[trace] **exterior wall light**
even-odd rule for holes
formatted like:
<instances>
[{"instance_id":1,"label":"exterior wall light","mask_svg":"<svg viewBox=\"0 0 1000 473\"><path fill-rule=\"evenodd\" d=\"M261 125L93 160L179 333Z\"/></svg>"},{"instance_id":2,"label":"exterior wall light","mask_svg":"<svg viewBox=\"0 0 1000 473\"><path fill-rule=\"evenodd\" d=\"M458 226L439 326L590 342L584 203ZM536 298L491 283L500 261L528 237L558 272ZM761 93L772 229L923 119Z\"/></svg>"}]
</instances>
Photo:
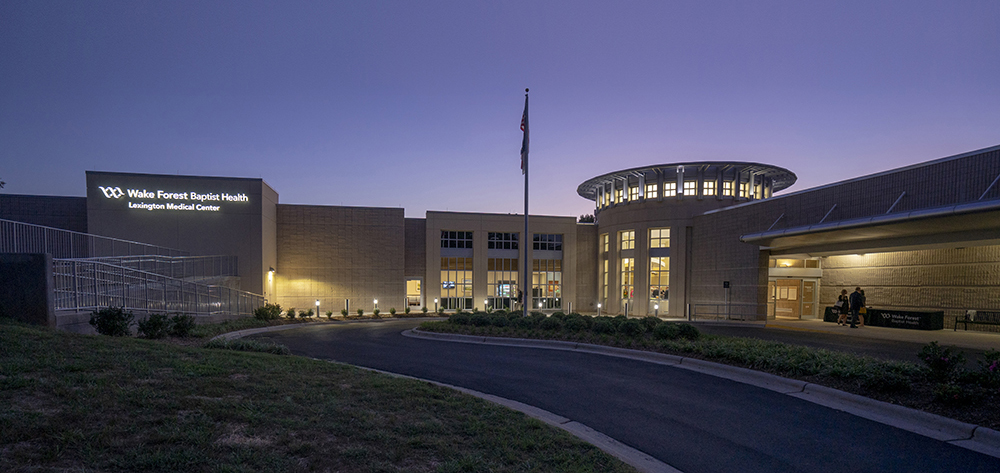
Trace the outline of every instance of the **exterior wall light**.
<instances>
[{"instance_id":1,"label":"exterior wall light","mask_svg":"<svg viewBox=\"0 0 1000 473\"><path fill-rule=\"evenodd\" d=\"M598 312L597 310L597 316L600 317L601 315L601 311L602 305L603 304L599 303L597 305Z\"/></svg>"}]
</instances>

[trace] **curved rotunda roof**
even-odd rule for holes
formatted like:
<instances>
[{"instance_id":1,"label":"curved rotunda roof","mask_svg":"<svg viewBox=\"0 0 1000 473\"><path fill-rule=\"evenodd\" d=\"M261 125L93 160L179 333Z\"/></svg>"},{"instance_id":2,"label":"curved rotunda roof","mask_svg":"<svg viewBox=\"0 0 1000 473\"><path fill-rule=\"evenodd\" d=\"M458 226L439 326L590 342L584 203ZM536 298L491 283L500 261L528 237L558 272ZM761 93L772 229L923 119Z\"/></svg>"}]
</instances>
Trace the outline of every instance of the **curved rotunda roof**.
<instances>
[{"instance_id":1,"label":"curved rotunda roof","mask_svg":"<svg viewBox=\"0 0 1000 473\"><path fill-rule=\"evenodd\" d=\"M715 168L724 171L734 169L738 172L750 172L770 178L772 182L772 193L788 188L797 180L797 176L789 170L776 166L747 162L727 162L703 161L701 162L692 162L672 163L639 167L604 174L590 179L579 185L577 191L580 196L592 200L597 200L597 189L602 185L619 180L648 173L662 172L666 178L676 177L678 167L682 166L689 170L705 169L711 171Z\"/></svg>"}]
</instances>

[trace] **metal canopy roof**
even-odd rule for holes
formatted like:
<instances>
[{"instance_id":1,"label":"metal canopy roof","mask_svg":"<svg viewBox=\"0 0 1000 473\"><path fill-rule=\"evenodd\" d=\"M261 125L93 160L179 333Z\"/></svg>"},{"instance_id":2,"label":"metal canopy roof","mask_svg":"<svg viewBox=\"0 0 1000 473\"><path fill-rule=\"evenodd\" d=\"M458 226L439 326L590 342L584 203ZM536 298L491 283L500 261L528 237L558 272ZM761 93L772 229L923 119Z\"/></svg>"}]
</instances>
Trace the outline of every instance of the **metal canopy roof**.
<instances>
[{"instance_id":1,"label":"metal canopy roof","mask_svg":"<svg viewBox=\"0 0 1000 473\"><path fill-rule=\"evenodd\" d=\"M740 241L758 245L763 249L769 249L773 255L788 254L809 254L813 256L906 250L941 247L974 246L1000 243L1000 200L990 200L848 220L743 235Z\"/></svg>"},{"instance_id":2,"label":"metal canopy roof","mask_svg":"<svg viewBox=\"0 0 1000 473\"><path fill-rule=\"evenodd\" d=\"M662 173L666 179L676 177L678 167L682 166L687 169L709 171L720 171L727 172L734 169L738 172L751 172L755 174L764 176L772 180L772 193L788 188L797 180L797 176L789 170L776 166L747 162L722 162L708 161L706 162L689 162L662 164L633 168L609 173L592 178L579 185L577 191L579 195L590 200L596 200L598 187L610 182L650 173Z\"/></svg>"}]
</instances>

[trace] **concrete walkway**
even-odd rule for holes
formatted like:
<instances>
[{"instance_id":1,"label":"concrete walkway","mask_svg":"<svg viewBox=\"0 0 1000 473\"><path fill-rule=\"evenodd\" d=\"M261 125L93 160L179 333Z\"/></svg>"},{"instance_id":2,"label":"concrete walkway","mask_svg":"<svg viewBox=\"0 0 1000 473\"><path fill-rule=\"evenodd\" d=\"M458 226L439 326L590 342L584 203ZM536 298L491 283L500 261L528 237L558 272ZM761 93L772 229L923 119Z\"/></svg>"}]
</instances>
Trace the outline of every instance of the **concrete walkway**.
<instances>
[{"instance_id":1,"label":"concrete walkway","mask_svg":"<svg viewBox=\"0 0 1000 473\"><path fill-rule=\"evenodd\" d=\"M975 331L966 331L960 328L957 332L950 328L935 331L915 330L869 326L853 329L847 326L840 326L834 323L817 320L794 320L776 319L767 321L766 329L801 331L838 334L853 337L875 340L897 341L924 344L936 341L943 346L954 346L983 351L990 349L1000 349L1000 331L994 333Z\"/></svg>"}]
</instances>

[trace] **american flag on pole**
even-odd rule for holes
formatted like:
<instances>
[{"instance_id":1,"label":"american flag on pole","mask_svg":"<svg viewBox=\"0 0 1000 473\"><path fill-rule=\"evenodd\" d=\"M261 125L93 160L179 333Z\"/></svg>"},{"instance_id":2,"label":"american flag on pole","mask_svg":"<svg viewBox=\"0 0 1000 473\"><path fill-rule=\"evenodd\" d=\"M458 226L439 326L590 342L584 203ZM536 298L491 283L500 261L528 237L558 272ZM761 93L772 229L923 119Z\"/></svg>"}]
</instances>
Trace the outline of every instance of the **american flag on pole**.
<instances>
[{"instance_id":1,"label":"american flag on pole","mask_svg":"<svg viewBox=\"0 0 1000 473\"><path fill-rule=\"evenodd\" d=\"M529 148L529 137L528 114L528 97L526 93L525 100L525 105L520 128L523 132L522 146L521 151L521 164L522 174L525 174L526 170Z\"/></svg>"}]
</instances>

